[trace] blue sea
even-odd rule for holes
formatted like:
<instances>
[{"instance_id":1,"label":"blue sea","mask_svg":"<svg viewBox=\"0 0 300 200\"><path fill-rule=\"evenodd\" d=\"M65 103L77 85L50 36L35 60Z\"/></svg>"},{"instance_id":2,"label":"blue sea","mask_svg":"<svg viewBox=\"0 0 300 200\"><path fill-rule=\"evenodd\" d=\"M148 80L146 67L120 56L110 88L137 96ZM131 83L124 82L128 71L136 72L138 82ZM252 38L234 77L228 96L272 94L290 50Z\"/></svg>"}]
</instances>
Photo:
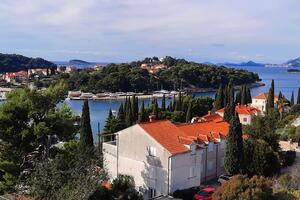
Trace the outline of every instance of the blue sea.
<instances>
[{"instance_id":1,"label":"blue sea","mask_svg":"<svg viewBox=\"0 0 300 200\"><path fill-rule=\"evenodd\" d=\"M286 68L280 67L273 68L269 67L254 67L248 66L250 67L239 67L259 74L259 75L262 80L262 82L266 84L265 86L251 89L252 96L256 95L262 92L268 92L272 79L276 80L275 81L275 92L278 93L280 91L289 99L293 90L297 97L298 88L300 85L300 73L288 73ZM109 101L90 101L91 122L95 141L96 140L98 131L98 123L100 126L101 131L105 123L106 118L110 109L118 111L120 104L125 101L117 100ZM75 114L80 115L83 102L79 101L70 100L65 102L71 107ZM205 96L214 97L215 93L213 92L206 92L204 93L196 93L195 96ZM144 100L146 106L151 100ZM166 102L169 103L170 99Z\"/></svg>"},{"instance_id":2,"label":"blue sea","mask_svg":"<svg viewBox=\"0 0 300 200\"><path fill-rule=\"evenodd\" d=\"M275 92L278 94L280 90L287 98L290 98L293 90L297 98L298 87L300 87L300 73L289 73L286 68L280 67L255 67L249 66L247 67L239 67L259 74L259 75L262 80L262 82L266 84L265 86L254 88L251 90L252 96L254 96L262 92L268 92L272 79L276 80L275 81ZM100 131L103 129L107 115L108 115L109 109L115 110L117 111L121 103L125 102L121 100L108 100L106 101L91 101L89 102L91 118L91 123L95 142L97 139L97 135L99 131L98 125L100 127ZM83 103L83 101L71 100L66 100L65 103L68 104L73 111L77 115L81 115L81 111ZM215 93L213 92L206 92L204 93L196 93L195 96L205 96L214 97ZM146 105L150 103L150 99L144 101ZM171 100L167 98L167 105ZM141 104L141 100L139 103Z\"/></svg>"}]
</instances>

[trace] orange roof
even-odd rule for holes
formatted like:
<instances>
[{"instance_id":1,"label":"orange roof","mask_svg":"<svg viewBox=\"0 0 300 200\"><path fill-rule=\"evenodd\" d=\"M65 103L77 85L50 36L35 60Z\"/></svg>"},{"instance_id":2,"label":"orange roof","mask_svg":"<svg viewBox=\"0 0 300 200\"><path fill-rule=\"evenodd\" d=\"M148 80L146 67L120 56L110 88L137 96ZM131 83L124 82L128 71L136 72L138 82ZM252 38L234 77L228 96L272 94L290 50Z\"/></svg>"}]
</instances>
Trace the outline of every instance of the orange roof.
<instances>
[{"instance_id":1,"label":"orange roof","mask_svg":"<svg viewBox=\"0 0 300 200\"><path fill-rule=\"evenodd\" d=\"M268 93L260 93L260 94L252 98L255 99L260 99L267 100L268 98ZM278 97L276 94L274 97L275 102L276 101L278 101Z\"/></svg>"},{"instance_id":2,"label":"orange roof","mask_svg":"<svg viewBox=\"0 0 300 200\"><path fill-rule=\"evenodd\" d=\"M165 148L172 154L179 154L185 152L189 150L184 144L180 142L179 137L184 137L186 136L184 132L177 128L177 126L172 123L168 120L164 120L160 121L157 121L145 123L141 123L138 125L142 128L152 137Z\"/></svg>"},{"instance_id":3,"label":"orange roof","mask_svg":"<svg viewBox=\"0 0 300 200\"><path fill-rule=\"evenodd\" d=\"M229 124L227 122L223 121L211 121L207 122L202 122L190 124L178 125L178 128L182 131L188 136L191 136L196 137L203 142L212 141L214 141L221 138L222 137L226 137L228 133L229 128Z\"/></svg>"},{"instance_id":4,"label":"orange roof","mask_svg":"<svg viewBox=\"0 0 300 200\"><path fill-rule=\"evenodd\" d=\"M235 110L238 114L251 115L261 112L260 110L254 107L252 107L248 105L236 105ZM217 111L215 112L224 113L225 108L223 108Z\"/></svg>"},{"instance_id":5,"label":"orange roof","mask_svg":"<svg viewBox=\"0 0 300 200\"><path fill-rule=\"evenodd\" d=\"M163 121L158 121L142 123L138 124L146 132L173 155L183 153L189 151L189 148L185 146L190 144L194 141L198 143L202 143L211 141L216 142L220 139L226 137L228 133L229 125L228 123L222 120L210 121L190 124L186 124L176 125L168 120L161 120Z\"/></svg>"},{"instance_id":6,"label":"orange roof","mask_svg":"<svg viewBox=\"0 0 300 200\"><path fill-rule=\"evenodd\" d=\"M205 121L217 121L215 122L219 121L223 121L223 117L218 114L214 114L208 113L208 114L204 116L199 118L198 121L198 122Z\"/></svg>"}]
</instances>

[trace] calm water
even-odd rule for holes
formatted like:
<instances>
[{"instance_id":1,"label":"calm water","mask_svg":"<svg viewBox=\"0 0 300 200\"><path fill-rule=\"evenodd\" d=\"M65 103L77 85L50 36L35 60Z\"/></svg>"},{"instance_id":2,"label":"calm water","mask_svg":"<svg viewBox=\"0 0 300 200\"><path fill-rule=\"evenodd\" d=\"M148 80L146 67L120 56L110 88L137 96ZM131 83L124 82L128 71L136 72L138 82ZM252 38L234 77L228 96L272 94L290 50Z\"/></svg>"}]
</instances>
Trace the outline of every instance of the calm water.
<instances>
[{"instance_id":1,"label":"calm water","mask_svg":"<svg viewBox=\"0 0 300 200\"><path fill-rule=\"evenodd\" d=\"M275 91L278 95L279 91L280 91L289 99L293 90L296 98L297 95L298 87L300 87L300 73L288 73L286 68L276 68L254 67L242 67L247 70L258 73L263 82L267 85L265 86L251 89L252 96L256 95L262 92L267 92L270 86L272 78L275 80ZM112 101L90 101L91 124L92 126L95 141L97 140L98 126L98 122L100 125L100 129L102 129L105 123L106 118L110 109L114 110L118 110L120 104L125 101L117 100ZM69 100L65 102L71 107L71 108L76 115L81 115L81 110L83 101L75 101ZM205 93L197 93L196 96L207 96L214 97L214 92L209 92ZM144 100L146 106L151 100ZM167 100L167 106L170 101L170 99ZM141 100L139 103L141 104Z\"/></svg>"}]
</instances>

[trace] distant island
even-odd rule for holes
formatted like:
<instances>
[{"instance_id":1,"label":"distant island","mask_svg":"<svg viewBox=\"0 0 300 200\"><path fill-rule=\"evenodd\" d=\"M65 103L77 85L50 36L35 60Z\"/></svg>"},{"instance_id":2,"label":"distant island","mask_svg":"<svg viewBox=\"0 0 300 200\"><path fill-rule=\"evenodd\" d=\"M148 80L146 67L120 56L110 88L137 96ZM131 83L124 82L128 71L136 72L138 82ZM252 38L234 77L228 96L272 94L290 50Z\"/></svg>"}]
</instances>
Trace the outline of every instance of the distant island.
<instances>
[{"instance_id":1,"label":"distant island","mask_svg":"<svg viewBox=\"0 0 300 200\"><path fill-rule=\"evenodd\" d=\"M69 61L69 64L72 65L88 65L92 64L89 62L77 59L73 59Z\"/></svg>"},{"instance_id":2,"label":"distant island","mask_svg":"<svg viewBox=\"0 0 300 200\"><path fill-rule=\"evenodd\" d=\"M293 73L300 73L300 69L289 69L286 71Z\"/></svg>"},{"instance_id":3,"label":"distant island","mask_svg":"<svg viewBox=\"0 0 300 200\"><path fill-rule=\"evenodd\" d=\"M247 66L252 66L259 67L263 67L266 65L262 63L257 63L253 61L247 61L249 62L235 63L231 63L225 62L227 63L220 63L216 65L230 66L232 67Z\"/></svg>"},{"instance_id":4,"label":"distant island","mask_svg":"<svg viewBox=\"0 0 300 200\"><path fill-rule=\"evenodd\" d=\"M156 57L150 58L146 58L140 61L134 61L129 63L115 64L109 64L98 71L91 71L88 69L81 70L71 75L66 80L69 86L70 90L80 90L86 92L100 93L103 92L151 92L162 89L169 90L183 90L196 92L197 91L213 91L221 85L227 85L230 79L232 79L235 85L239 85L246 84L250 85L260 81L258 74L242 69L237 69L220 66L192 62L167 56L166 58L160 59Z\"/></svg>"},{"instance_id":5,"label":"distant island","mask_svg":"<svg viewBox=\"0 0 300 200\"><path fill-rule=\"evenodd\" d=\"M285 65L288 67L300 68L300 56L299 58L293 59L286 62Z\"/></svg>"},{"instance_id":6,"label":"distant island","mask_svg":"<svg viewBox=\"0 0 300 200\"><path fill-rule=\"evenodd\" d=\"M26 57L21 55L13 54L4 54L0 53L0 73L7 72L15 72L23 70L33 69L40 68L56 68L56 65L53 63L49 61L45 60L41 58L34 58Z\"/></svg>"}]
</instances>

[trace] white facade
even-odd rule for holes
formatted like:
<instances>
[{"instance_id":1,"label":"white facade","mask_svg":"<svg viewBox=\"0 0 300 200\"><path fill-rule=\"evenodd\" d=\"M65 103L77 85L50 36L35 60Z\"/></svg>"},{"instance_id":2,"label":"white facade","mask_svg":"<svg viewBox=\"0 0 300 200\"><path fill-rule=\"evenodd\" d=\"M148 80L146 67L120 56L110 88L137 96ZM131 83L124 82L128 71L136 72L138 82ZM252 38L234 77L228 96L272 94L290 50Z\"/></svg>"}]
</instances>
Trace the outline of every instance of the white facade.
<instances>
[{"instance_id":1,"label":"white facade","mask_svg":"<svg viewBox=\"0 0 300 200\"><path fill-rule=\"evenodd\" d=\"M253 98L252 101L251 107L252 106L262 111L262 112L266 112L266 110L267 100L265 99L259 99Z\"/></svg>"},{"instance_id":2,"label":"white facade","mask_svg":"<svg viewBox=\"0 0 300 200\"><path fill-rule=\"evenodd\" d=\"M117 133L116 141L103 143L103 148L105 167L113 180L119 174L124 174L132 176L134 178L137 189L143 193L145 199L155 196L170 194L179 189L184 189L200 185L200 183L211 178L214 178L224 172L224 168L221 163L224 156L225 140L223 140L217 144L211 142L207 145L202 144L202 148L196 148L197 145L193 142L189 145L186 145L188 148L187 152L173 155L168 151L141 127L138 125L134 125Z\"/></svg>"},{"instance_id":3,"label":"white facade","mask_svg":"<svg viewBox=\"0 0 300 200\"><path fill-rule=\"evenodd\" d=\"M241 124L246 125L247 125L251 124L252 116L253 115L247 114L239 114L239 119ZM222 112L215 112L218 114L222 117L224 117L224 113Z\"/></svg>"}]
</instances>

